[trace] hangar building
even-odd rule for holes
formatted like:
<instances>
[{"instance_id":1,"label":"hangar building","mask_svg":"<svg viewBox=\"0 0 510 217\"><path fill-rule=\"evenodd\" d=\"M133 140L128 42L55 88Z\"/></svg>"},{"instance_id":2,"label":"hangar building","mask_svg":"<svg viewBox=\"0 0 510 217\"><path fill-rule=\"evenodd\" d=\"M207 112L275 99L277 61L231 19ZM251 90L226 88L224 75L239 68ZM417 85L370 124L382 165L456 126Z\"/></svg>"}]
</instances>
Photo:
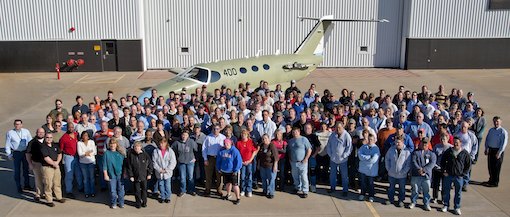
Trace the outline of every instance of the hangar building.
<instances>
[{"instance_id":1,"label":"hangar building","mask_svg":"<svg viewBox=\"0 0 510 217\"><path fill-rule=\"evenodd\" d=\"M317 17L332 14L335 18L356 19L388 19L390 23L371 23L337 22L327 45L323 67L382 67L416 69L462 68L510 68L510 0L206 0L0 0L0 72L55 71L55 63L62 63L70 59L82 59L86 63L79 67L79 71L134 71L186 67L198 63L253 56L258 52L262 55L293 52L311 29L316 21L298 19L298 16Z\"/></svg>"}]
</instances>

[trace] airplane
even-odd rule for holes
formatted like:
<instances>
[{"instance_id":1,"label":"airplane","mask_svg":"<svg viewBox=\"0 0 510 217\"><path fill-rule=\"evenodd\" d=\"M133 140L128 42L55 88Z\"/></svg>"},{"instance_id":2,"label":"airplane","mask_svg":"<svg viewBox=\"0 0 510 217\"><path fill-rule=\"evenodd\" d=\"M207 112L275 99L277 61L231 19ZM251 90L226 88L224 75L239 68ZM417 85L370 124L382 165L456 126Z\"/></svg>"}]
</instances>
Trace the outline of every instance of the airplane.
<instances>
[{"instance_id":1,"label":"airplane","mask_svg":"<svg viewBox=\"0 0 510 217\"><path fill-rule=\"evenodd\" d=\"M206 85L209 90L219 89L222 85L232 88L237 88L238 84L248 82L252 84L257 84L262 80L267 81L270 87L274 87L278 84L282 84L282 88L286 86L291 80L298 81L304 78L317 68L323 61L324 47L334 26L332 22L336 21L341 22L390 22L387 20L366 20L334 19L332 14L320 18L298 17L299 19L318 20L316 24L299 46L293 54L279 54L260 56L258 54L254 57L234 59L194 65L184 70L173 69L173 71L178 73L175 77L163 82L152 88L147 89L138 99L142 104L145 97L150 98L152 95L152 89L156 89L160 93L168 93L172 91L178 93L184 89L193 91L196 88Z\"/></svg>"}]
</instances>

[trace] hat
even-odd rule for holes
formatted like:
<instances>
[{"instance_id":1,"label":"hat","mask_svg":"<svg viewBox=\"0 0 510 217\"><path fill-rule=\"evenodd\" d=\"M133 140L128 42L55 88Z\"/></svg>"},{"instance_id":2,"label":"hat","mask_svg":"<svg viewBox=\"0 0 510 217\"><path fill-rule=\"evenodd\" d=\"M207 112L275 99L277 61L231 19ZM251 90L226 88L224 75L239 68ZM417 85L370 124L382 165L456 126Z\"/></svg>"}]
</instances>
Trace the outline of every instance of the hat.
<instances>
[{"instance_id":1,"label":"hat","mask_svg":"<svg viewBox=\"0 0 510 217\"><path fill-rule=\"evenodd\" d=\"M181 91L185 92L186 91L186 87L183 87Z\"/></svg>"},{"instance_id":2,"label":"hat","mask_svg":"<svg viewBox=\"0 0 510 217\"><path fill-rule=\"evenodd\" d=\"M398 123L400 124L397 124L396 128L399 129L403 129L404 128L402 124Z\"/></svg>"},{"instance_id":3,"label":"hat","mask_svg":"<svg viewBox=\"0 0 510 217\"><path fill-rule=\"evenodd\" d=\"M276 117L283 117L284 116L282 112L281 111L277 111L279 112L276 112Z\"/></svg>"},{"instance_id":4,"label":"hat","mask_svg":"<svg viewBox=\"0 0 510 217\"><path fill-rule=\"evenodd\" d=\"M201 124L199 123L195 123L194 126L196 128L201 128Z\"/></svg>"},{"instance_id":5,"label":"hat","mask_svg":"<svg viewBox=\"0 0 510 217\"><path fill-rule=\"evenodd\" d=\"M131 97L132 96L129 92L128 94L127 92L126 97Z\"/></svg>"},{"instance_id":6,"label":"hat","mask_svg":"<svg viewBox=\"0 0 510 217\"><path fill-rule=\"evenodd\" d=\"M473 96L475 94L472 92L468 92L467 96L468 95L469 96Z\"/></svg>"},{"instance_id":7,"label":"hat","mask_svg":"<svg viewBox=\"0 0 510 217\"><path fill-rule=\"evenodd\" d=\"M223 89L227 88L226 87L226 85L224 84L220 87Z\"/></svg>"},{"instance_id":8,"label":"hat","mask_svg":"<svg viewBox=\"0 0 510 217\"><path fill-rule=\"evenodd\" d=\"M355 120L351 118L350 120L349 118L349 124L354 124L357 122Z\"/></svg>"},{"instance_id":9,"label":"hat","mask_svg":"<svg viewBox=\"0 0 510 217\"><path fill-rule=\"evenodd\" d=\"M291 80L291 84L293 84L297 82L295 80Z\"/></svg>"}]
</instances>

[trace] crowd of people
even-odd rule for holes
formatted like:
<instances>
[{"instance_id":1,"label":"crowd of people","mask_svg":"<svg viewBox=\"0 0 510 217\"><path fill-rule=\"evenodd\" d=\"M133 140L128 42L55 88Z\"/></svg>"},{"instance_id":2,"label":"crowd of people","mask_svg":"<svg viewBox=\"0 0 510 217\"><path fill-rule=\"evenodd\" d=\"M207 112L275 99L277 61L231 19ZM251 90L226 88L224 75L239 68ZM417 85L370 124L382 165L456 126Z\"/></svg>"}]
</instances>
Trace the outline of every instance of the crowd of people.
<instances>
[{"instance_id":1,"label":"crowd of people","mask_svg":"<svg viewBox=\"0 0 510 217\"><path fill-rule=\"evenodd\" d=\"M317 183L329 184L328 193L334 193L338 184L342 186L342 198L354 193L362 200L374 201L374 182L389 182L386 204L404 207L406 185L411 184L410 210L418 203L419 194L423 194L423 210L431 211L430 203L442 203L444 213L450 208L450 188L454 189L453 212L460 215L462 191L467 191L472 165L478 161L480 145L484 145L488 161L489 180L482 184L488 187L497 187L508 136L499 116L492 117L493 125L482 143L487 124L483 110L470 91L465 97L462 90L453 88L448 95L441 84L434 94L425 85L419 93L401 86L393 97L381 89L379 94L361 92L359 96L344 88L338 98L326 88L321 96L313 83L306 92L301 92L293 80L285 91L278 84L275 90L269 90L267 82L261 81L259 87L253 89L248 82L234 89L224 87L209 91L205 85L189 94L185 88L180 93L170 92L166 98L153 89L151 98L139 99L128 94L116 100L111 90L103 100L97 95L87 106L80 95L69 113L60 99L55 100L55 107L46 117L46 122L32 137L30 131L22 127L22 120L14 120L14 128L6 134L6 153L14 162L14 178L18 192L31 189L28 174L32 169L35 179L35 201L45 198L47 206L54 206L54 201L63 203L62 182L66 198L75 198L75 189L88 197L95 197L97 188L103 191L110 190L110 208L123 208L126 190L133 189L137 208L147 207L148 192L161 203L170 203L173 185L179 186L177 196L197 195L196 185L204 186L203 196L211 196L211 189L219 197L239 205L241 197L253 197L253 191L262 186L263 195L272 200L277 190L282 191L288 186L293 186L291 191L303 198L317 191ZM22 189L21 175L24 182Z\"/></svg>"}]
</instances>

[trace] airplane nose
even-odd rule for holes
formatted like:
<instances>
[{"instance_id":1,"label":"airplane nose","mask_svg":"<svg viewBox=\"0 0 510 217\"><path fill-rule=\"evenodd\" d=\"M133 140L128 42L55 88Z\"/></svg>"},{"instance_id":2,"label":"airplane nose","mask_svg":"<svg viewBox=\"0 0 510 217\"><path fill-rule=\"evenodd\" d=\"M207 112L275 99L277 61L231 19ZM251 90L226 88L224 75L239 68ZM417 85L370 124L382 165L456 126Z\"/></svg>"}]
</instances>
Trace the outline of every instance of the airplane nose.
<instances>
[{"instance_id":1,"label":"airplane nose","mask_svg":"<svg viewBox=\"0 0 510 217\"><path fill-rule=\"evenodd\" d=\"M144 105L144 99L145 97L150 98L152 95L152 89L147 89L149 90L146 90L143 94L138 97L138 101L142 104L140 105Z\"/></svg>"}]
</instances>

